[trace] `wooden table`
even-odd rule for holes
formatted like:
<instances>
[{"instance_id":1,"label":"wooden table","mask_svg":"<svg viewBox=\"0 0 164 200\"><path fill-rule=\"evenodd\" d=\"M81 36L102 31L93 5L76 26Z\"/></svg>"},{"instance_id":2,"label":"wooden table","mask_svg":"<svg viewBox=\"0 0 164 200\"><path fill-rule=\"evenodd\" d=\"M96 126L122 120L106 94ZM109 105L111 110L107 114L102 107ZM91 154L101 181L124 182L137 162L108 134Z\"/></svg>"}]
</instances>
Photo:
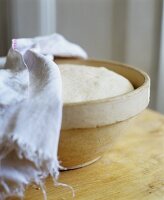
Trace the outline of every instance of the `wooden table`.
<instances>
[{"instance_id":1,"label":"wooden table","mask_svg":"<svg viewBox=\"0 0 164 200\"><path fill-rule=\"evenodd\" d=\"M75 198L72 198L72 194L70 189L61 187L54 188L51 178L47 179L46 183L48 200L68 200L72 199L79 200L148 200L160 200L164 199L164 116L149 110L147 110L134 119L134 125L130 127L124 135L120 136L113 146L111 150L98 161L91 165L80 169L62 172L60 178L61 182L71 185L75 191ZM38 189L31 186L27 190L25 200L39 200L44 199L40 189Z\"/></svg>"}]
</instances>

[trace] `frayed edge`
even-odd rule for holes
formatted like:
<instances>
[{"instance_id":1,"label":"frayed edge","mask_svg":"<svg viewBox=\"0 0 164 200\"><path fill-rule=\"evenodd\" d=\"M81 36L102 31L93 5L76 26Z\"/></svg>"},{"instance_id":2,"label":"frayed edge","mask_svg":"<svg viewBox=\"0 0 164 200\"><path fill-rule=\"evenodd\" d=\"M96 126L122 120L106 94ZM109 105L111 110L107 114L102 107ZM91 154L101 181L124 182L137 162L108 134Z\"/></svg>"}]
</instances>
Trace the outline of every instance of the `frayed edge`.
<instances>
[{"instance_id":1,"label":"frayed edge","mask_svg":"<svg viewBox=\"0 0 164 200\"><path fill-rule=\"evenodd\" d=\"M58 187L58 186L62 186L67 188L71 190L73 199L75 196L75 192L73 187L67 184L56 181L58 180L59 173L57 174L53 175L55 174L51 174L54 184L54 185ZM60 166L58 167L63 169L63 167L59 165Z\"/></svg>"},{"instance_id":2,"label":"frayed edge","mask_svg":"<svg viewBox=\"0 0 164 200\"><path fill-rule=\"evenodd\" d=\"M0 180L0 185L4 188L5 192L1 192L0 195L0 200L3 200L10 197L18 197L22 199L23 199L24 196L25 186L24 184L19 184L17 188L13 189L8 187L7 183L4 182L4 180ZM7 188L7 192L6 190Z\"/></svg>"},{"instance_id":3,"label":"frayed edge","mask_svg":"<svg viewBox=\"0 0 164 200\"><path fill-rule=\"evenodd\" d=\"M64 167L60 165L59 164L59 170L61 171L65 171L69 169L65 167Z\"/></svg>"},{"instance_id":4,"label":"frayed edge","mask_svg":"<svg viewBox=\"0 0 164 200\"><path fill-rule=\"evenodd\" d=\"M50 174L53 180L54 184L54 186L62 186L70 189L72 193L72 197L74 198L75 196L75 192L72 186L62 183L61 183L57 181L59 177L59 170L67 170L67 168L63 167L59 164L58 160L52 159L45 155L43 157L42 153L31 148L31 146L26 144L22 142L16 138L12 137L9 137L7 142L5 144L6 153L4 153L0 160L0 164L3 158L10 152L14 150L15 150L17 155L19 159L23 159L24 158L32 162L33 162L37 169L36 170L42 174L41 176L37 175L33 181L32 179L30 183L28 184L33 183L40 187L42 191L44 199L45 200L47 200L47 196L46 189L44 182L48 175ZM2 199L13 196L17 196L23 198L24 196L25 186L27 186L23 184L19 184L17 190L12 191L6 183L0 180L0 185L2 185L6 192L7 193L4 193L0 194L0 200L1 200L1 196L3 197ZM11 149L11 145L12 143L12 147Z\"/></svg>"},{"instance_id":5,"label":"frayed edge","mask_svg":"<svg viewBox=\"0 0 164 200\"><path fill-rule=\"evenodd\" d=\"M44 182L40 182L39 185L43 195L44 199L44 200L48 200L47 199L46 187L44 183Z\"/></svg>"},{"instance_id":6,"label":"frayed edge","mask_svg":"<svg viewBox=\"0 0 164 200\"><path fill-rule=\"evenodd\" d=\"M66 184L59 182L55 181L57 180L52 180L54 181L54 185L57 186L62 186L67 188L71 190L72 194L73 199L75 196L75 192L73 187L67 184Z\"/></svg>"},{"instance_id":7,"label":"frayed edge","mask_svg":"<svg viewBox=\"0 0 164 200\"><path fill-rule=\"evenodd\" d=\"M46 170L42 172L41 169L39 167L37 170L43 173L42 174L42 176L36 176L35 179L28 183L28 184L33 183L39 187L40 187L41 190L43 195L44 200L47 200L47 196L45 183L44 182L46 177L47 179L48 174L50 174L53 180L54 184L54 186L60 186L65 187L71 190L73 199L75 196L75 192L72 186L62 183L61 183L57 181L59 177L59 171L55 169L57 168L55 167L62 169L64 168L60 166L61 165L57 166L56 165L55 161L50 164L50 162ZM20 198L23 199L24 195L25 188L27 184L17 184L17 186L14 190L8 186L6 182L2 179L0 181L0 185L4 188L5 192L2 192L0 195L0 200L3 200L9 197L15 196Z\"/></svg>"},{"instance_id":8,"label":"frayed edge","mask_svg":"<svg viewBox=\"0 0 164 200\"><path fill-rule=\"evenodd\" d=\"M4 180L1 180L0 183L4 189L6 193L10 193L10 189L7 184Z\"/></svg>"},{"instance_id":9,"label":"frayed edge","mask_svg":"<svg viewBox=\"0 0 164 200\"><path fill-rule=\"evenodd\" d=\"M0 192L0 200L3 200L9 197L18 197L22 199L23 200L24 196L25 189L27 185L25 184L17 184L17 187L16 185L14 190L11 186L10 188L7 183L2 179L0 181L0 186L5 189L4 190L3 192ZM47 200L47 196L45 184L44 185L44 180L40 180L38 181L37 179L32 182L41 189L43 196L44 200Z\"/></svg>"},{"instance_id":10,"label":"frayed edge","mask_svg":"<svg viewBox=\"0 0 164 200\"><path fill-rule=\"evenodd\" d=\"M47 200L46 188L44 182L47 177L49 174L51 175L53 180L57 181L59 174L59 167L58 160L54 160L53 158L49 158L48 156L44 155L44 158L41 152L33 150L30 145L25 144L21 142L17 139L12 138L14 137L9 137L7 142L5 144L4 150L0 158L0 166L1 168L1 163L3 159L4 158L12 151L16 151L16 153L19 159L23 159L24 158L28 160L34 164L36 168L36 171L41 172L36 175L36 177L32 180L28 181L28 185L29 184L33 183L40 187L41 188L44 200ZM0 179L0 185L4 190L4 191L0 193L0 200L3 200L9 197L15 196L23 199L24 195L25 187L27 184L20 184L16 183L16 188L14 189L7 184L1 176Z\"/></svg>"}]
</instances>

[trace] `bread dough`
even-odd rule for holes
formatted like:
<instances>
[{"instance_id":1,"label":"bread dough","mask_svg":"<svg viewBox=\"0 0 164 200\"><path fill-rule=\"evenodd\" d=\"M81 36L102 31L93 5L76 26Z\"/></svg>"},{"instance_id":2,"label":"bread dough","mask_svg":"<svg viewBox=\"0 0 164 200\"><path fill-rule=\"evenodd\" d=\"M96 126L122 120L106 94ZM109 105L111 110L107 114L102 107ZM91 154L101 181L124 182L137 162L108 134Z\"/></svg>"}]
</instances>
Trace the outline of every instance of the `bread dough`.
<instances>
[{"instance_id":1,"label":"bread dough","mask_svg":"<svg viewBox=\"0 0 164 200\"><path fill-rule=\"evenodd\" d=\"M111 71L104 67L97 67L81 65L67 64L61 64L60 63L59 68L61 72L63 88L63 99L64 103L72 103L88 101L102 99L106 98L113 97L130 92L131 91L135 89L133 87L129 80L122 76L112 71Z\"/></svg>"}]
</instances>

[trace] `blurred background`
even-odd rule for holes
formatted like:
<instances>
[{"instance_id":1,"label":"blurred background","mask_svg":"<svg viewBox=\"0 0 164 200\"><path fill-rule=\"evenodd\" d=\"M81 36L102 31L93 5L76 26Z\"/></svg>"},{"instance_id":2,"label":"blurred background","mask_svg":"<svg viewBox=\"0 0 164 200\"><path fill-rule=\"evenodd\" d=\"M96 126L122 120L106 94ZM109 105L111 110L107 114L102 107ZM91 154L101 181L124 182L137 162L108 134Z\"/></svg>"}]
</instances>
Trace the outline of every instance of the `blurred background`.
<instances>
[{"instance_id":1,"label":"blurred background","mask_svg":"<svg viewBox=\"0 0 164 200\"><path fill-rule=\"evenodd\" d=\"M151 97L150 108L158 111L164 114L164 5L163 0L0 0L0 56L5 56L10 46L11 38L28 37L32 37L40 35L45 35L57 32L65 36L67 39L80 45L87 51L89 57L98 59L113 60L132 65L145 71L151 76Z\"/></svg>"}]
</instances>

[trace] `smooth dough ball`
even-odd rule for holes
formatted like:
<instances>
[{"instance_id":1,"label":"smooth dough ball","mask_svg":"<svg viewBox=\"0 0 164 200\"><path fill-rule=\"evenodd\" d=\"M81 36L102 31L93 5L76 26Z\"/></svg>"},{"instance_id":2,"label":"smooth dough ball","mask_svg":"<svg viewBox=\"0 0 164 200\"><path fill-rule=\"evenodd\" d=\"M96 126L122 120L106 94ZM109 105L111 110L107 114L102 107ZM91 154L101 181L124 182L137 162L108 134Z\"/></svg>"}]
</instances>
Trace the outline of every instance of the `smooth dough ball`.
<instances>
[{"instance_id":1,"label":"smooth dough ball","mask_svg":"<svg viewBox=\"0 0 164 200\"><path fill-rule=\"evenodd\" d=\"M84 102L94 100L98 100L106 98L113 97L130 92L130 91L134 90L133 85L124 77L112 71L111 71L104 67L97 67L80 65L68 64L61 64L60 63L59 68L61 72L63 88L63 99L64 103L69 103Z\"/></svg>"}]
</instances>

